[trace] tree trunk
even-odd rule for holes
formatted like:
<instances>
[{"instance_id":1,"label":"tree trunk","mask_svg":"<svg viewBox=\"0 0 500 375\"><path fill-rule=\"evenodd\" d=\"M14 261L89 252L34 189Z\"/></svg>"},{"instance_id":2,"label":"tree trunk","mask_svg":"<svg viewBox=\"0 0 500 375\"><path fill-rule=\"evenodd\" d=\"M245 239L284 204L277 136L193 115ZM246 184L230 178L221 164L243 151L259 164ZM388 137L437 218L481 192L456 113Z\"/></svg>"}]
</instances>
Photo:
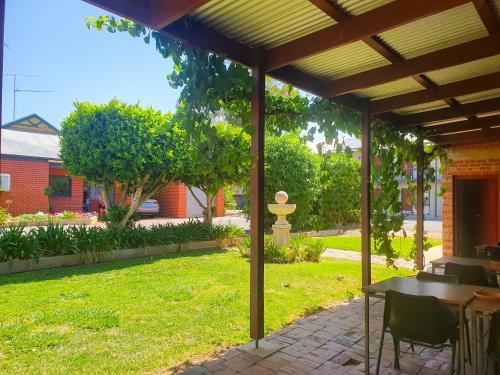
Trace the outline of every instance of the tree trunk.
<instances>
[{"instance_id":1,"label":"tree trunk","mask_svg":"<svg viewBox=\"0 0 500 375\"><path fill-rule=\"evenodd\" d=\"M108 184L104 184L100 187L101 189L103 202L104 204L106 209L108 209L112 206L109 195L109 186L106 185Z\"/></svg>"},{"instance_id":2,"label":"tree trunk","mask_svg":"<svg viewBox=\"0 0 500 375\"><path fill-rule=\"evenodd\" d=\"M124 228L131 217L135 212L139 206L143 203L143 200L141 200L143 190L143 186L139 186L136 190L133 196L133 198L127 212L123 218L119 225L120 228Z\"/></svg>"},{"instance_id":3,"label":"tree trunk","mask_svg":"<svg viewBox=\"0 0 500 375\"><path fill-rule=\"evenodd\" d=\"M206 202L206 207L204 207L204 212L205 222L206 222L211 225L213 221L212 212L212 199L213 199L210 193L207 192L206 194L206 198L207 204Z\"/></svg>"}]
</instances>

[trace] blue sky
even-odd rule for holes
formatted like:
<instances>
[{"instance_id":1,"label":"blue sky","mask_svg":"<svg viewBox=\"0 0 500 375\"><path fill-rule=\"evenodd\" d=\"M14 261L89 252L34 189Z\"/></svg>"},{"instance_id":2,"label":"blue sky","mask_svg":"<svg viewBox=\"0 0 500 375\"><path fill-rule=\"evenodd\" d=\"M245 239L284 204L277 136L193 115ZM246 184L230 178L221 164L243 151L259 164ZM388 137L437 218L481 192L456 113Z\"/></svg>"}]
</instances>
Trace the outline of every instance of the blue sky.
<instances>
[{"instance_id":1,"label":"blue sky","mask_svg":"<svg viewBox=\"0 0 500 375\"><path fill-rule=\"evenodd\" d=\"M95 16L104 15L104 11L80 0L7 0L6 7L4 60L4 73L42 75L42 78L18 78L17 88L21 89L42 90L51 90L53 93L17 93L17 118L33 113L37 113L55 126L59 126L60 121L73 110L73 100L86 100L94 102L106 102L115 97L130 103L139 102L143 105L150 106L163 111L174 111L178 92L169 87L166 76L172 68L172 62L162 58L151 45L145 45L142 39L133 39L127 34L111 34L105 31L88 30L85 23L85 18L90 15ZM13 116L13 78L4 76L3 85L3 100L2 123L11 121Z\"/></svg>"}]
</instances>

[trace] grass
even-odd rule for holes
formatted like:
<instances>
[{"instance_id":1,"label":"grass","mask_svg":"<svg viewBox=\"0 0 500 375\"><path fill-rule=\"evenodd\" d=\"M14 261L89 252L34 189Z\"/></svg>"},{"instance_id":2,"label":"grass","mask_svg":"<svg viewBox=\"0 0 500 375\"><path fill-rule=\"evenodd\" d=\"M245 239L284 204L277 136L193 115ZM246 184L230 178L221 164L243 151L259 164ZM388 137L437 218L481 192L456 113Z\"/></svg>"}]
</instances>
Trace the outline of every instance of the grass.
<instances>
[{"instance_id":1,"label":"grass","mask_svg":"<svg viewBox=\"0 0 500 375\"><path fill-rule=\"evenodd\" d=\"M348 250L360 252L361 250L361 237L352 237L332 236L327 237L320 237L326 247L343 250ZM395 251L400 254L400 256L404 258L408 258L412 247L413 241L413 237L397 237L392 240L392 244ZM441 245L441 240L429 239L432 246ZM373 239L372 241L372 249L374 249Z\"/></svg>"},{"instance_id":2,"label":"grass","mask_svg":"<svg viewBox=\"0 0 500 375\"><path fill-rule=\"evenodd\" d=\"M202 251L190 253L102 264L55 269L0 277L0 374L32 373L55 374L110 374L143 373L172 367L228 346L244 343L249 340L249 262L234 252ZM331 305L336 301L350 299L360 294L360 263L336 260L325 260L318 263L278 264L266 264L266 286L265 293L266 333L277 330L306 314ZM407 275L409 271L397 271L373 264L373 279L378 280L397 275Z\"/></svg>"}]
</instances>

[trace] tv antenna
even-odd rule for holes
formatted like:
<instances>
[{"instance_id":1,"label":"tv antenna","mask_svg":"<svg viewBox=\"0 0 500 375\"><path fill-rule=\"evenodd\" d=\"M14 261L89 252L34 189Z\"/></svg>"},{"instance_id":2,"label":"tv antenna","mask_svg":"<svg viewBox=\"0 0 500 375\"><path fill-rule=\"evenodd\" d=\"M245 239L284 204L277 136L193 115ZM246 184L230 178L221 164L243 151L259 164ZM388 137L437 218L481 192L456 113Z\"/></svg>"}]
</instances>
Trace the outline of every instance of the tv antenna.
<instances>
[{"instance_id":1,"label":"tv antenna","mask_svg":"<svg viewBox=\"0 0 500 375\"><path fill-rule=\"evenodd\" d=\"M5 73L4 76L14 77L13 78L14 82L13 87L13 120L17 119L16 118L16 100L17 94L22 92L37 93L49 93L53 91L49 90L35 90L18 88L17 85L17 79L18 77L29 78L40 78L43 76L39 75L15 74Z\"/></svg>"}]
</instances>

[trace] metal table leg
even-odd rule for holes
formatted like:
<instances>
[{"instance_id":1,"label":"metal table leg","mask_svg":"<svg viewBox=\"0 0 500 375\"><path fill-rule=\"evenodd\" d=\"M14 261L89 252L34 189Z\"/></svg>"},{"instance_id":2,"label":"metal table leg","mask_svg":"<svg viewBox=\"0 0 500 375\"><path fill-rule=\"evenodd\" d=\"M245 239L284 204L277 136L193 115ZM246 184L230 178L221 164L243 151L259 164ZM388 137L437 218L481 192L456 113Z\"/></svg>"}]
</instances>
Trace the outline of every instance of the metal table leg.
<instances>
[{"instance_id":1,"label":"metal table leg","mask_svg":"<svg viewBox=\"0 0 500 375\"><path fill-rule=\"evenodd\" d=\"M481 375L485 372L483 370L484 366L484 318L482 315L479 320L479 366L478 370Z\"/></svg>"},{"instance_id":2,"label":"metal table leg","mask_svg":"<svg viewBox=\"0 0 500 375\"><path fill-rule=\"evenodd\" d=\"M477 335L477 314L473 311L472 310L471 315L470 323L472 327L471 337L472 355L472 367L473 375L479 374L478 373L478 366L477 345L478 338Z\"/></svg>"},{"instance_id":3,"label":"metal table leg","mask_svg":"<svg viewBox=\"0 0 500 375\"><path fill-rule=\"evenodd\" d=\"M460 374L465 374L465 345L464 322L464 309L461 305L459 308L459 362Z\"/></svg>"},{"instance_id":4,"label":"metal table leg","mask_svg":"<svg viewBox=\"0 0 500 375\"><path fill-rule=\"evenodd\" d=\"M369 332L369 294L365 292L365 346L365 374L369 374L370 372L370 353Z\"/></svg>"}]
</instances>

